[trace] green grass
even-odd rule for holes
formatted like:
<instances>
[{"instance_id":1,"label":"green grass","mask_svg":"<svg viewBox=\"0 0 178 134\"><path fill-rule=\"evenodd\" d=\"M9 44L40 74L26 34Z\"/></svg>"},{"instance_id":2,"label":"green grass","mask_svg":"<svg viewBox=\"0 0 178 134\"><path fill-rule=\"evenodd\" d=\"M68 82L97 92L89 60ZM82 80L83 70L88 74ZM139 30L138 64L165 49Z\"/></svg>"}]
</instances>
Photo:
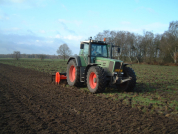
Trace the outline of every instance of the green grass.
<instances>
[{"instance_id":1,"label":"green grass","mask_svg":"<svg viewBox=\"0 0 178 134\"><path fill-rule=\"evenodd\" d=\"M66 72L67 63L66 62L67 60L64 61L60 59L43 59L45 60L37 59L32 59L28 58L30 59L22 59L18 60L10 59L0 59L0 63L8 64L11 65L20 67L27 68L35 70L42 72L46 72L47 73L52 74L56 72Z\"/></svg>"},{"instance_id":2,"label":"green grass","mask_svg":"<svg viewBox=\"0 0 178 134\"><path fill-rule=\"evenodd\" d=\"M149 104L153 104L153 108L166 109L163 107L168 106L168 109L173 109L173 111L178 111L178 67L176 66L171 66L149 65L142 65L135 64L131 65L128 65L135 71L137 78L137 82L135 90L138 92L132 92L134 93L127 92L119 92L115 89L111 88L107 88L104 93L97 94L97 96L102 96L107 98L111 98L115 100L123 100L123 103L128 104L128 98L132 98L132 107L135 107L144 106L144 108L141 110L146 112L145 107L149 105ZM11 58L6 59L0 58L0 63L2 63L20 67L27 68L35 70L42 72L47 72L45 73L53 74L56 72L66 72L67 62L60 59L54 59L56 60L49 59L45 59L41 61L40 59L21 59L17 61L18 60L10 59ZM88 89L84 87L79 90L83 91L87 93L90 93Z\"/></svg>"}]
</instances>

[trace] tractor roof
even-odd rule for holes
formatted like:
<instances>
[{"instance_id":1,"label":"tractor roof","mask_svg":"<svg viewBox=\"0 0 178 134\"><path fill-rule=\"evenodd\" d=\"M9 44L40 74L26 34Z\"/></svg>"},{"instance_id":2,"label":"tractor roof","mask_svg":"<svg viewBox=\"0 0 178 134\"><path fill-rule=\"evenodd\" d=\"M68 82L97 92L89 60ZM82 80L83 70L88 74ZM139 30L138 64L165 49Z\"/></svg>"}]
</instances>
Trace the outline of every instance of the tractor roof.
<instances>
[{"instance_id":1,"label":"tractor roof","mask_svg":"<svg viewBox=\"0 0 178 134\"><path fill-rule=\"evenodd\" d=\"M91 40L92 43L105 44L107 43L103 41ZM89 40L87 41L82 41L81 44L85 43L89 43L91 41Z\"/></svg>"}]
</instances>

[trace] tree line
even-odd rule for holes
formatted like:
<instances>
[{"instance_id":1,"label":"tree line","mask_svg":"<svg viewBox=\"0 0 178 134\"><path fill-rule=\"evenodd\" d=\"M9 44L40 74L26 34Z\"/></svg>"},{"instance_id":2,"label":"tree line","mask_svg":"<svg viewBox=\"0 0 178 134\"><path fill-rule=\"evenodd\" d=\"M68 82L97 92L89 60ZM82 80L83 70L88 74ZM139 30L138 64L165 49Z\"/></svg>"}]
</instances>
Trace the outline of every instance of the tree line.
<instances>
[{"instance_id":1,"label":"tree line","mask_svg":"<svg viewBox=\"0 0 178 134\"><path fill-rule=\"evenodd\" d=\"M14 53L12 54L0 54L0 58L13 58L17 60L20 58L34 58L41 59L42 60L46 58L47 59L63 59L63 56L59 55L53 55L39 54L21 54L20 51L14 51Z\"/></svg>"},{"instance_id":2,"label":"tree line","mask_svg":"<svg viewBox=\"0 0 178 134\"><path fill-rule=\"evenodd\" d=\"M143 31L143 35L132 33L128 31L116 31L104 30L103 32L99 32L94 38L96 40L102 40L106 37L106 43L113 44L120 47L120 53L118 54L116 49L114 47L113 50L113 57L120 59L124 61L127 61L140 63L141 62L154 64L152 63L177 63L178 57L178 21L171 21L169 25L168 30L166 31L162 34L154 34L153 32L149 31Z\"/></svg>"}]
</instances>

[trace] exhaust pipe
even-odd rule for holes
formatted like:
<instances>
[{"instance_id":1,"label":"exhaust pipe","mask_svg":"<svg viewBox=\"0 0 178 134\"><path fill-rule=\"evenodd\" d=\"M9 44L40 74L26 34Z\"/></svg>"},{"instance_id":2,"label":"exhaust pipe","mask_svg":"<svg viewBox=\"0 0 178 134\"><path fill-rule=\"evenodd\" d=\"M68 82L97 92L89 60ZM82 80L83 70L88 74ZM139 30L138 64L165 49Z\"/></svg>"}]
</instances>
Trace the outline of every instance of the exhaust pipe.
<instances>
[{"instance_id":1,"label":"exhaust pipe","mask_svg":"<svg viewBox=\"0 0 178 134\"><path fill-rule=\"evenodd\" d=\"M111 42L110 53L110 57L112 60L112 46L113 46Z\"/></svg>"},{"instance_id":2,"label":"exhaust pipe","mask_svg":"<svg viewBox=\"0 0 178 134\"><path fill-rule=\"evenodd\" d=\"M92 37L90 37L89 48L89 53L88 60L88 64L92 63L91 62L91 43Z\"/></svg>"}]
</instances>

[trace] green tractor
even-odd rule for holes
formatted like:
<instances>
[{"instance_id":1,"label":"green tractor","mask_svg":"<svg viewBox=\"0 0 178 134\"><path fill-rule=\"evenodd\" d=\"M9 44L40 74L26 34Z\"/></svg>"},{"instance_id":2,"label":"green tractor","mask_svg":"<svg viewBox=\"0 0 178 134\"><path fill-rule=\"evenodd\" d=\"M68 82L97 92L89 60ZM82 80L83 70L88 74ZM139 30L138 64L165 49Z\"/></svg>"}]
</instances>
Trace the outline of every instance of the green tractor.
<instances>
[{"instance_id":1,"label":"green tractor","mask_svg":"<svg viewBox=\"0 0 178 134\"><path fill-rule=\"evenodd\" d=\"M136 84L136 76L134 70L129 67L127 67L128 64L123 63L123 61L115 59L112 59L112 48L117 46L107 45L105 41L97 41L93 40L90 36L90 40L81 42L80 47L80 51L79 56L71 57L68 59L67 64L67 81L70 86L75 86L79 87L85 84L86 84L90 92L95 93L103 92L107 86L111 85L115 85L119 90L126 91L133 91ZM118 53L120 52L120 48L118 48ZM110 57L109 55L110 52Z\"/></svg>"}]
</instances>

